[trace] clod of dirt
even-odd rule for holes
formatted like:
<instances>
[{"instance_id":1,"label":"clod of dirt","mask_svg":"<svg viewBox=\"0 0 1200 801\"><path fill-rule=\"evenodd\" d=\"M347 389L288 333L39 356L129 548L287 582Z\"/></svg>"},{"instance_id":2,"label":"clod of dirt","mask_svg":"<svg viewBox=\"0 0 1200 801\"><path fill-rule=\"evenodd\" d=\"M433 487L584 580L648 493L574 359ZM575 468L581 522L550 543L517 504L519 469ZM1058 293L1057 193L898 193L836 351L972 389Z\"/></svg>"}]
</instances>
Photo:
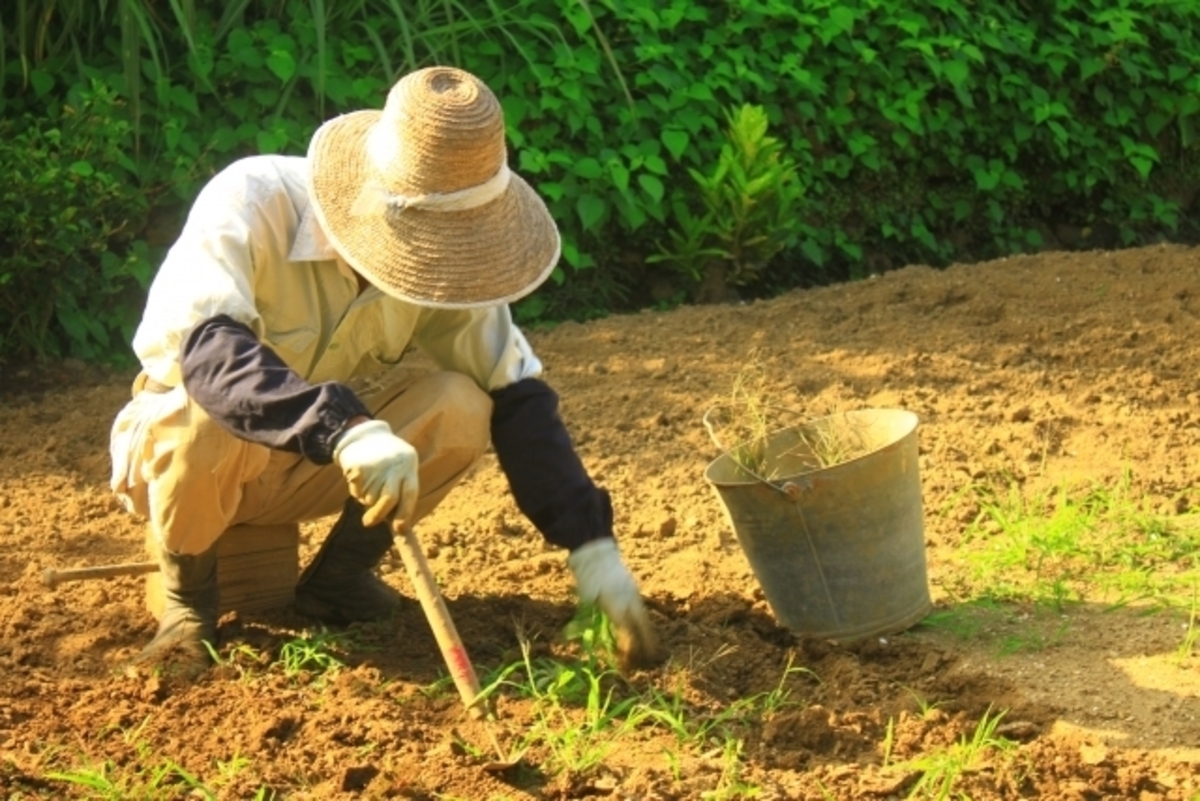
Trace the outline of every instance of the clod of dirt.
<instances>
[{"instance_id":1,"label":"clod of dirt","mask_svg":"<svg viewBox=\"0 0 1200 801\"><path fill-rule=\"evenodd\" d=\"M379 773L379 769L373 766L348 767L344 772L340 788L345 792L360 792L366 789L369 784Z\"/></svg>"},{"instance_id":2,"label":"clod of dirt","mask_svg":"<svg viewBox=\"0 0 1200 801\"><path fill-rule=\"evenodd\" d=\"M790 712L779 715L764 725L763 740L777 748L791 750L802 748L819 753L829 751L835 740L835 734L831 722L831 713L821 705L813 705L797 712Z\"/></svg>"}]
</instances>

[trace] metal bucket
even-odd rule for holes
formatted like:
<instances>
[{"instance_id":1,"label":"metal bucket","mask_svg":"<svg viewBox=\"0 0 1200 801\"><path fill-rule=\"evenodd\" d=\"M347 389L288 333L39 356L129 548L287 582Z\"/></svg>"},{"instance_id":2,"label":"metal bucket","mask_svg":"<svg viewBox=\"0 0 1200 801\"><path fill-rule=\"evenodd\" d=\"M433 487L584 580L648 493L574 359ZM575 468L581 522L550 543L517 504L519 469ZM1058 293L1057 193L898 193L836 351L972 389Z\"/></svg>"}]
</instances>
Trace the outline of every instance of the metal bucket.
<instances>
[{"instance_id":1,"label":"metal bucket","mask_svg":"<svg viewBox=\"0 0 1200 801\"><path fill-rule=\"evenodd\" d=\"M778 622L800 635L846 641L897 632L919 622L931 609L926 566L915 413L896 409L867 409L828 417L772 433L766 438L757 470L749 473L728 451L709 465L705 475L723 502L737 538ZM833 436L844 437L847 431L858 440L854 458L822 468L819 450Z\"/></svg>"}]
</instances>

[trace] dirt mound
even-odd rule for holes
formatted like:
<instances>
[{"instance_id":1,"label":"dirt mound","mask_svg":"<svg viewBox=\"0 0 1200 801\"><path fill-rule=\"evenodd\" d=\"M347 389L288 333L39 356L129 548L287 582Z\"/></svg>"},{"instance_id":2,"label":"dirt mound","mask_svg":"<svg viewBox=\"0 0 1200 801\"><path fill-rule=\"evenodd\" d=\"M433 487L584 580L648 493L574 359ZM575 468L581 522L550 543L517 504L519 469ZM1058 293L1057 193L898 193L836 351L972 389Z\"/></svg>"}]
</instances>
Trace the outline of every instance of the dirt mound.
<instances>
[{"instance_id":1,"label":"dirt mound","mask_svg":"<svg viewBox=\"0 0 1200 801\"><path fill-rule=\"evenodd\" d=\"M613 494L622 547L640 579L673 660L665 668L624 679L601 677L610 703L653 696L711 734L674 732L664 716L613 741L589 740L600 760L539 746L510 772L486 773L472 744L488 742L484 725L465 718L417 602L389 622L319 635L346 668L324 673L316 662L281 668L283 647L311 629L293 612L225 617L220 628L227 662L192 685L122 669L155 629L136 577L42 587L41 569L142 560L142 526L123 513L107 492L106 434L133 377L67 365L7 375L0 403L0 704L0 785L10 797L183 797L191 786L180 770L221 797L354 798L736 798L889 798L920 790L916 761L977 737L1002 738L1014 755L971 763L955 787L973 798L1196 798L1200 790L1200 679L1195 658L1171 659L1183 637L1179 615L1073 604L1051 619L1016 606L989 620L989 637L970 637L936 625L848 646L798 638L777 625L703 472L717 453L699 419L725 397L750 358L758 359L777 403L810 415L868 406L906 407L920 415L921 469L931 585L939 611L956 598L946 582L965 527L980 511L966 487L988 482L1038 488L1085 480L1124 481L1165 515L1189 513L1199 477L1200 260L1191 248L1157 247L1119 252L1051 253L944 270L910 267L857 283L792 293L769 301L623 316L529 333L588 468ZM548 548L515 507L490 455L418 530L463 639L485 679L523 662L538 671L579 658L558 636L574 611L563 555ZM501 691L495 734L510 743L546 721L530 695ZM330 520L303 527L306 557ZM384 576L410 593L401 564L390 563ZM1039 637L1039 647L1005 650L995 643ZM115 785L107 795L78 783L83 775Z\"/></svg>"}]
</instances>

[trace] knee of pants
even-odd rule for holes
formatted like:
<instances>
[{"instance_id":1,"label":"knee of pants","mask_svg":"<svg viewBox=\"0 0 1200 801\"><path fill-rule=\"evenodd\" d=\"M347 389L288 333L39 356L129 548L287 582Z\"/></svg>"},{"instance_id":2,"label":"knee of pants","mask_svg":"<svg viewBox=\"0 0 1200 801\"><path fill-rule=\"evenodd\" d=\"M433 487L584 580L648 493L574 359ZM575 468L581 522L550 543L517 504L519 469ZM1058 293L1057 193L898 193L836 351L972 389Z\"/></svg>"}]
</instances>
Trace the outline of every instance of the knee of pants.
<instances>
[{"instance_id":1,"label":"knee of pants","mask_svg":"<svg viewBox=\"0 0 1200 801\"><path fill-rule=\"evenodd\" d=\"M490 396L465 375L451 372L439 372L423 377L375 411L376 416L387 421L396 433L410 443L421 455L423 465L437 463L444 469L464 470L486 451L490 438L492 403Z\"/></svg>"},{"instance_id":2,"label":"knee of pants","mask_svg":"<svg viewBox=\"0 0 1200 801\"><path fill-rule=\"evenodd\" d=\"M258 477L266 467L270 454L266 447L241 440L224 429L195 404L190 401L159 421L147 433L147 443L152 458L143 464L142 473L146 484L145 513L165 549L175 552L193 554L202 552L214 543L237 513L246 483Z\"/></svg>"},{"instance_id":3,"label":"knee of pants","mask_svg":"<svg viewBox=\"0 0 1200 801\"><path fill-rule=\"evenodd\" d=\"M447 427L452 427L454 440L462 447L473 449L478 455L486 451L490 440L490 427L493 402L490 396L476 385L472 379L460 373L442 372L431 376L429 380L435 384L441 418Z\"/></svg>"},{"instance_id":4,"label":"knee of pants","mask_svg":"<svg viewBox=\"0 0 1200 801\"><path fill-rule=\"evenodd\" d=\"M268 456L267 450L239 439L223 428L195 403L188 401L184 407L161 421L151 429L153 461L150 471L153 477L175 483L189 483L193 477L208 482L218 473L238 472L237 480L242 482L254 478L262 469Z\"/></svg>"}]
</instances>

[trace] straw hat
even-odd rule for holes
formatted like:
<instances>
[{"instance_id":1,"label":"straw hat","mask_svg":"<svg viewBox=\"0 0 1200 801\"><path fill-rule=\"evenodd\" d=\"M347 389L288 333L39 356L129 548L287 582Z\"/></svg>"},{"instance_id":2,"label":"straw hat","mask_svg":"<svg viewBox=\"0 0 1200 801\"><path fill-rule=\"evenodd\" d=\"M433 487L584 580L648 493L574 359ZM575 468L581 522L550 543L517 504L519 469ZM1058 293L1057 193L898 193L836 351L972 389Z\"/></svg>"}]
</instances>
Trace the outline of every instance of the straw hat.
<instances>
[{"instance_id":1,"label":"straw hat","mask_svg":"<svg viewBox=\"0 0 1200 801\"><path fill-rule=\"evenodd\" d=\"M310 190L316 213L334 247L354 269L389 295L430 307L471 308L513 301L533 291L550 275L560 255L560 235L543 201L523 179L508 170L502 109L494 94L474 75L451 67L432 67L407 74L390 91L384 109L353 112L328 121L316 131L309 146Z\"/></svg>"}]
</instances>

